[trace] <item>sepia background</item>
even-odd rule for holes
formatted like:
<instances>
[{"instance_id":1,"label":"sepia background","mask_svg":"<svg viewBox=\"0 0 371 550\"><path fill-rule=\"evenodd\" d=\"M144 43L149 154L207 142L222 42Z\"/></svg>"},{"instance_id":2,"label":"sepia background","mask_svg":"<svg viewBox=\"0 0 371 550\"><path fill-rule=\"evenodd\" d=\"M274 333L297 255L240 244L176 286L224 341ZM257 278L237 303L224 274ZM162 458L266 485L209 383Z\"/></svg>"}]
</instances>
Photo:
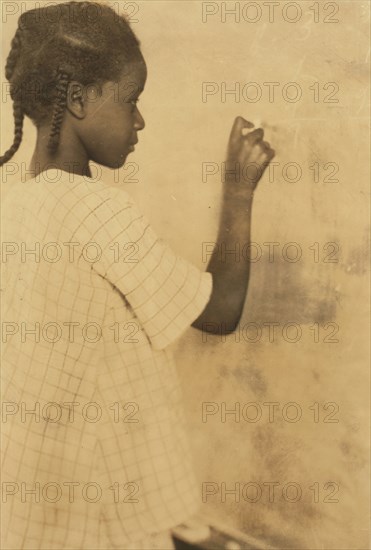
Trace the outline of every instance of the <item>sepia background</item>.
<instances>
[{"instance_id":1,"label":"sepia background","mask_svg":"<svg viewBox=\"0 0 371 550\"><path fill-rule=\"evenodd\" d=\"M110 2L121 13L131 15L148 67L148 82L138 105L147 123L136 152L129 157L127 167L117 173L97 168L103 179L120 185L134 197L157 231L177 252L205 270L205 252L216 239L221 192L221 167L232 122L238 114L264 127L267 141L276 149L275 173L266 173L259 184L253 208L252 242L256 243L247 300L239 332L222 340L217 336L204 336L192 328L173 346L182 379L199 484L201 512L218 523L235 527L282 548L338 549L368 549L368 489L369 409L368 332L369 138L368 74L370 5L367 1L307 2L276 2L274 16L270 18L268 2L151 1ZM35 130L27 120L22 147L1 175L4 191L26 168L33 150ZM31 8L36 2L3 2L3 68L22 5ZM6 99L3 86L1 152L11 145L13 128L11 103ZM254 102L254 89L263 91L261 98ZM269 417L269 403L276 403L273 417ZM274 95L269 96L269 82L274 82ZM273 496L268 489L273 482L276 486ZM302 97L292 101L299 89ZM223 414L234 408L237 414Z\"/></svg>"}]
</instances>

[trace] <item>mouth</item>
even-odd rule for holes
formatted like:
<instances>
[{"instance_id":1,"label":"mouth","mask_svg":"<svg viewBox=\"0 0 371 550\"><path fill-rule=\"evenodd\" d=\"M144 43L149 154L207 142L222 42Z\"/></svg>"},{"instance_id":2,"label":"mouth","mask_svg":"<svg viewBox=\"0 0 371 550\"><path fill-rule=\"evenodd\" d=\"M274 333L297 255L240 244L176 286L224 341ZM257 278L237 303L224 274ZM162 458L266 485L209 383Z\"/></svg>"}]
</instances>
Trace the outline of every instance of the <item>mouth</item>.
<instances>
[{"instance_id":1,"label":"mouth","mask_svg":"<svg viewBox=\"0 0 371 550\"><path fill-rule=\"evenodd\" d=\"M138 140L137 140L134 142L129 144L129 149L128 147L129 152L133 152L135 150L135 146L138 142Z\"/></svg>"}]
</instances>

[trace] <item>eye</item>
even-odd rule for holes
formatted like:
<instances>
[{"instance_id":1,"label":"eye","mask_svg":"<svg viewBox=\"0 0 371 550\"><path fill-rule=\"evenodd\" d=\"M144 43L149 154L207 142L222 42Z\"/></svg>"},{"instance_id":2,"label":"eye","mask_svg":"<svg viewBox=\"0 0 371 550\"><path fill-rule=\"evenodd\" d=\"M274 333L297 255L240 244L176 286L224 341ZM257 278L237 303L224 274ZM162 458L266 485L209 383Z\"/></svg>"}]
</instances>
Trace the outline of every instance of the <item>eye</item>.
<instances>
[{"instance_id":1,"label":"eye","mask_svg":"<svg viewBox=\"0 0 371 550\"><path fill-rule=\"evenodd\" d=\"M137 107L136 106L139 100L139 98L136 98L129 101L129 102L133 107Z\"/></svg>"}]
</instances>

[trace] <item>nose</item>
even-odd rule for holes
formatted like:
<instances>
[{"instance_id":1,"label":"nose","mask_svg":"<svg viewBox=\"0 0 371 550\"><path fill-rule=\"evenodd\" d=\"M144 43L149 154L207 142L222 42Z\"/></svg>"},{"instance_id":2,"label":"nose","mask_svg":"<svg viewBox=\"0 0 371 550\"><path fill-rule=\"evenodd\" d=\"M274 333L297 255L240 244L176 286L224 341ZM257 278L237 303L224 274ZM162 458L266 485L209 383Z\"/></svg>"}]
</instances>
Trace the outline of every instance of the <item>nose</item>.
<instances>
[{"instance_id":1,"label":"nose","mask_svg":"<svg viewBox=\"0 0 371 550\"><path fill-rule=\"evenodd\" d=\"M136 112L136 120L135 118L134 128L138 131L143 130L145 126L145 121L137 107Z\"/></svg>"}]
</instances>

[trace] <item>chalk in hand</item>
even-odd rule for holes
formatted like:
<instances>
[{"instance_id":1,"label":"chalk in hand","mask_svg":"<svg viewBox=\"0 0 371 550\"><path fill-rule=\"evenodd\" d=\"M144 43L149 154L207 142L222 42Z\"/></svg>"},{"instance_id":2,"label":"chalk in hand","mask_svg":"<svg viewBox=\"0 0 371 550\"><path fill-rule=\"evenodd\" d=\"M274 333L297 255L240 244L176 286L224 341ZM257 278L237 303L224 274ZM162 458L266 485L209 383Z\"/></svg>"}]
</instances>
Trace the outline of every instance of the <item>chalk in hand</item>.
<instances>
[{"instance_id":1,"label":"chalk in hand","mask_svg":"<svg viewBox=\"0 0 371 550\"><path fill-rule=\"evenodd\" d=\"M250 123L254 126L251 128L243 128L241 132L243 136L246 136L257 128L260 128L262 123L261 119L257 119L255 123L253 122Z\"/></svg>"}]
</instances>

